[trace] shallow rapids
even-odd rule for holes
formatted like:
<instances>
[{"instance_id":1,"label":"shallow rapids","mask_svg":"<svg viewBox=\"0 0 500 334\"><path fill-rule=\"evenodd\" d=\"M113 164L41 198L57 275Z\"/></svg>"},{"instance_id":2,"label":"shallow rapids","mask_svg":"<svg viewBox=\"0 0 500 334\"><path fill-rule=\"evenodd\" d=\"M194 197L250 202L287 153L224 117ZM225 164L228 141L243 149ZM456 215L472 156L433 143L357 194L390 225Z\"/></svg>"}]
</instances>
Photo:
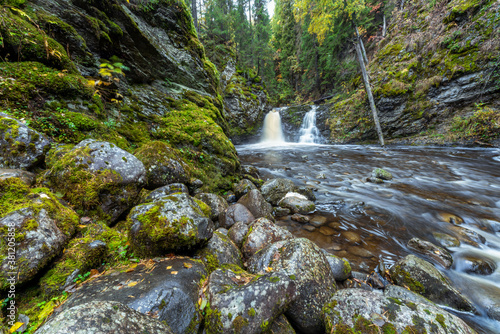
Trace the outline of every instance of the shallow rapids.
<instances>
[{"instance_id":1,"label":"shallow rapids","mask_svg":"<svg viewBox=\"0 0 500 334\"><path fill-rule=\"evenodd\" d=\"M290 230L294 235L311 239L321 247L338 256L347 258L355 270L368 273L376 266L381 258L388 268L399 259L413 252L405 246L411 238L417 237L447 248L453 254L454 264L448 271L438 267L451 279L455 286L471 299L481 312L480 316L454 313L466 320L480 333L500 333L500 322L489 319L486 312L494 306L500 311L500 149L443 148L429 147L392 147L386 150L377 147L346 145L333 146L292 144L267 146L257 144L237 147L242 163L258 167L263 178L285 177L291 179L298 185L309 185L315 189L317 211L309 216L322 224L306 229L304 225L293 221L288 217L280 218L279 224ZM378 167L387 170L394 176L393 180L378 184L366 182L373 169ZM489 264L490 274L481 273L473 267L475 259Z\"/></svg>"}]
</instances>

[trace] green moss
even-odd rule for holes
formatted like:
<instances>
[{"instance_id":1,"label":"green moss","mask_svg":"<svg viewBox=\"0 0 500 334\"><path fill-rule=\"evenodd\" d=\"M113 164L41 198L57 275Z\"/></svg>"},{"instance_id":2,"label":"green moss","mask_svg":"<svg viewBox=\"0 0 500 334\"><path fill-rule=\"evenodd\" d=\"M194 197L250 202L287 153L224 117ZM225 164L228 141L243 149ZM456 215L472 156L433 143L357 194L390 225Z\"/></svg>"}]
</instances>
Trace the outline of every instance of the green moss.
<instances>
[{"instance_id":1,"label":"green moss","mask_svg":"<svg viewBox=\"0 0 500 334\"><path fill-rule=\"evenodd\" d=\"M210 217L211 215L211 208L206 204L202 201L196 198L193 198L194 200L198 205L201 209L205 217Z\"/></svg>"},{"instance_id":2,"label":"green moss","mask_svg":"<svg viewBox=\"0 0 500 334\"><path fill-rule=\"evenodd\" d=\"M235 333L245 333L245 327L249 326L248 325L248 320L240 315L241 316L238 316L233 320L232 325Z\"/></svg>"},{"instance_id":3,"label":"green moss","mask_svg":"<svg viewBox=\"0 0 500 334\"><path fill-rule=\"evenodd\" d=\"M445 331L447 330L447 327L445 323L445 318L442 314L438 314L437 316L436 314L436 320Z\"/></svg>"},{"instance_id":4,"label":"green moss","mask_svg":"<svg viewBox=\"0 0 500 334\"><path fill-rule=\"evenodd\" d=\"M256 314L256 312L254 308L250 308L248 311L248 315L252 317L254 317Z\"/></svg>"}]
</instances>

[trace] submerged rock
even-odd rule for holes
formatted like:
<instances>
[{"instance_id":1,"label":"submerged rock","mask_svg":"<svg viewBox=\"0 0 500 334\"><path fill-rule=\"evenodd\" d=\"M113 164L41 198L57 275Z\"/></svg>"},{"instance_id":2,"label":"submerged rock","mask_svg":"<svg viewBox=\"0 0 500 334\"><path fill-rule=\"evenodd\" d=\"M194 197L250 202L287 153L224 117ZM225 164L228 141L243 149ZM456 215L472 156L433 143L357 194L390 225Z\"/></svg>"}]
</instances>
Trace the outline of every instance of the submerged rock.
<instances>
[{"instance_id":1,"label":"submerged rock","mask_svg":"<svg viewBox=\"0 0 500 334\"><path fill-rule=\"evenodd\" d=\"M315 204L311 201L309 201L306 197L298 193L288 192L285 197L281 199L278 203L279 206L290 209L292 213L296 213L305 214L315 211Z\"/></svg>"},{"instance_id":2,"label":"submerged rock","mask_svg":"<svg viewBox=\"0 0 500 334\"><path fill-rule=\"evenodd\" d=\"M495 261L482 257L472 254L458 254L456 257L456 261L454 265L454 269L465 272L470 274L485 275L491 275L497 268Z\"/></svg>"},{"instance_id":3,"label":"submerged rock","mask_svg":"<svg viewBox=\"0 0 500 334\"><path fill-rule=\"evenodd\" d=\"M413 250L430 259L434 262L442 266L447 269L450 268L453 263L453 258L450 253L446 250L433 244L430 242L422 240L418 238L412 238L407 244L408 247Z\"/></svg>"},{"instance_id":4,"label":"submerged rock","mask_svg":"<svg viewBox=\"0 0 500 334\"><path fill-rule=\"evenodd\" d=\"M297 187L295 185L291 180L283 178L272 179L267 181L262 185L261 190L262 194L266 200L272 204L272 205L276 206L281 199L286 196L287 193L295 191Z\"/></svg>"},{"instance_id":5,"label":"submerged rock","mask_svg":"<svg viewBox=\"0 0 500 334\"><path fill-rule=\"evenodd\" d=\"M263 217L265 218L272 219L272 205L265 201L265 200L261 193L256 188L239 199L238 202L246 207L252 214L255 218L259 218Z\"/></svg>"},{"instance_id":6,"label":"submerged rock","mask_svg":"<svg viewBox=\"0 0 500 334\"><path fill-rule=\"evenodd\" d=\"M433 235L436 240L444 247L456 247L460 246L460 241L456 238L450 235L445 233L433 232Z\"/></svg>"},{"instance_id":7,"label":"submerged rock","mask_svg":"<svg viewBox=\"0 0 500 334\"><path fill-rule=\"evenodd\" d=\"M240 222L247 224L255 220L253 214L242 204L237 203L228 207L226 210L219 214L219 225L225 228L229 228L235 224L235 223Z\"/></svg>"},{"instance_id":8,"label":"submerged rock","mask_svg":"<svg viewBox=\"0 0 500 334\"><path fill-rule=\"evenodd\" d=\"M272 222L265 218L259 218L249 226L249 231L245 237L241 248L245 258L250 258L252 255L261 250L268 245L278 241L290 239L295 237L288 231L276 225Z\"/></svg>"}]
</instances>

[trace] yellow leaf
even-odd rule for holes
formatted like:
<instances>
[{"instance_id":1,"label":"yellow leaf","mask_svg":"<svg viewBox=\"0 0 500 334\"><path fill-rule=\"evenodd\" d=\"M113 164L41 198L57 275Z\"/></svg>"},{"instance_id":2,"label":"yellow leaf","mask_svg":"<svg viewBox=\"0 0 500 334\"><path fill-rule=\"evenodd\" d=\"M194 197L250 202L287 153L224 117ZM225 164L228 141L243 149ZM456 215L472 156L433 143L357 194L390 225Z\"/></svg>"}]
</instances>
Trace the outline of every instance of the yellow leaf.
<instances>
[{"instance_id":1,"label":"yellow leaf","mask_svg":"<svg viewBox=\"0 0 500 334\"><path fill-rule=\"evenodd\" d=\"M132 264L126 271L127 273L130 272L134 271L137 266L137 264Z\"/></svg>"},{"instance_id":2,"label":"yellow leaf","mask_svg":"<svg viewBox=\"0 0 500 334\"><path fill-rule=\"evenodd\" d=\"M167 266L166 269L169 270L173 267L171 266Z\"/></svg>"},{"instance_id":3,"label":"yellow leaf","mask_svg":"<svg viewBox=\"0 0 500 334\"><path fill-rule=\"evenodd\" d=\"M189 268L193 267L192 266L192 264L190 263L184 263L184 267Z\"/></svg>"},{"instance_id":4,"label":"yellow leaf","mask_svg":"<svg viewBox=\"0 0 500 334\"><path fill-rule=\"evenodd\" d=\"M132 282L128 284L128 287L133 287L138 284L137 280L136 282Z\"/></svg>"},{"instance_id":5,"label":"yellow leaf","mask_svg":"<svg viewBox=\"0 0 500 334\"><path fill-rule=\"evenodd\" d=\"M13 333L18 329L25 323L22 322L17 322L10 328L9 333Z\"/></svg>"},{"instance_id":6,"label":"yellow leaf","mask_svg":"<svg viewBox=\"0 0 500 334\"><path fill-rule=\"evenodd\" d=\"M177 275L178 273L178 271L172 271L171 274L173 275Z\"/></svg>"},{"instance_id":7,"label":"yellow leaf","mask_svg":"<svg viewBox=\"0 0 500 334\"><path fill-rule=\"evenodd\" d=\"M60 77L64 77L64 73L58 73L59 78Z\"/></svg>"},{"instance_id":8,"label":"yellow leaf","mask_svg":"<svg viewBox=\"0 0 500 334\"><path fill-rule=\"evenodd\" d=\"M271 272L273 269L271 267L267 267L266 270L266 272Z\"/></svg>"}]
</instances>

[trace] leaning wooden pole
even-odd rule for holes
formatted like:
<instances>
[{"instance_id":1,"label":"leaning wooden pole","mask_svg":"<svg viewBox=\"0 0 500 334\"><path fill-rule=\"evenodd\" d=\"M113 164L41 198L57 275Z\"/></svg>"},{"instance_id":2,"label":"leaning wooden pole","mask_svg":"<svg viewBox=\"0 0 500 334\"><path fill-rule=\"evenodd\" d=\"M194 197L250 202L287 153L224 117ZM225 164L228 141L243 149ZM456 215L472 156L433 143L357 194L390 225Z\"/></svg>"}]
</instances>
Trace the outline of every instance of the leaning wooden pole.
<instances>
[{"instance_id":1,"label":"leaning wooden pole","mask_svg":"<svg viewBox=\"0 0 500 334\"><path fill-rule=\"evenodd\" d=\"M363 58L359 41L359 38L355 44L358 61L361 69L363 79L371 110L372 110L375 126L379 139L380 144L383 148L385 145L383 135L380 124L377 111L371 89L369 80Z\"/></svg>"}]
</instances>

